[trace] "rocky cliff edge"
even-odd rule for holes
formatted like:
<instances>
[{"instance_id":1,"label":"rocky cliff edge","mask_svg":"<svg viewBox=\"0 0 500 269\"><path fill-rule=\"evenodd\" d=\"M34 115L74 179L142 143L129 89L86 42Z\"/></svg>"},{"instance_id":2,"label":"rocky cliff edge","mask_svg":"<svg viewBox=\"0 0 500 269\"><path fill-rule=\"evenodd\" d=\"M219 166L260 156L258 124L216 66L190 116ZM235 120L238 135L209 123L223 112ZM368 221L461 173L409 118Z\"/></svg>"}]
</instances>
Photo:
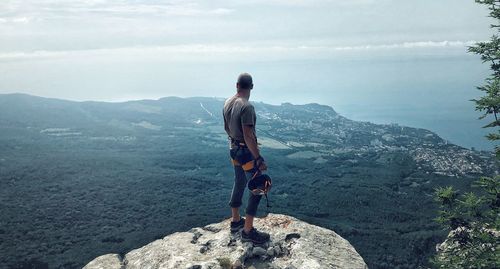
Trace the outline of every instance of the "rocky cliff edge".
<instances>
[{"instance_id":1,"label":"rocky cliff edge","mask_svg":"<svg viewBox=\"0 0 500 269\"><path fill-rule=\"evenodd\" d=\"M230 219L202 227L194 228L186 232L180 232L174 233L152 242L140 248L132 250L123 256L116 254L107 254L98 257L86 265L83 269L147 269L164 269L168 268L183 269L207 269L256 268L288 269L343 268L364 269L368 268L363 259L357 252L350 243L331 230L312 225L289 216L277 214L270 214L263 218L256 218L254 224L257 229L270 233L271 241L262 246L241 242L239 233L231 234L229 230Z\"/></svg>"}]
</instances>

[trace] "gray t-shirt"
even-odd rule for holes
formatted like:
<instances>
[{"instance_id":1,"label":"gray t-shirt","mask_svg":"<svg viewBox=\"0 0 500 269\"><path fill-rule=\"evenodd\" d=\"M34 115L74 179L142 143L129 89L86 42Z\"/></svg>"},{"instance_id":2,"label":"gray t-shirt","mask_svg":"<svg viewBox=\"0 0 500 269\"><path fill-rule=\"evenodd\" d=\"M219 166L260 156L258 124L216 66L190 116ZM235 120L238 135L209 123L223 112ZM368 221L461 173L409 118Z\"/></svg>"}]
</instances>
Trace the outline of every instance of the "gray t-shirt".
<instances>
[{"instance_id":1,"label":"gray t-shirt","mask_svg":"<svg viewBox=\"0 0 500 269\"><path fill-rule=\"evenodd\" d=\"M235 96L228 98L225 102L223 112L224 122L224 126L227 134L232 138L240 141L244 141L242 125L248 125L255 126L256 122L256 117L254 108L252 104L247 100L241 97Z\"/></svg>"}]
</instances>

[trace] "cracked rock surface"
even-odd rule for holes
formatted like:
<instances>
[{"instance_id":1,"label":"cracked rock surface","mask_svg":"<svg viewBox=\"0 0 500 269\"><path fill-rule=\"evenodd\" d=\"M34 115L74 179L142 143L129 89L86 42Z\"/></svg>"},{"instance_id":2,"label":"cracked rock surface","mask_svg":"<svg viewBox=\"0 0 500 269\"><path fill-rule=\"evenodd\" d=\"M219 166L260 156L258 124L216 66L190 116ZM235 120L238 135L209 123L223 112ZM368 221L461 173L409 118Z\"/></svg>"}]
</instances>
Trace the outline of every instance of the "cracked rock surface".
<instances>
[{"instance_id":1,"label":"cracked rock surface","mask_svg":"<svg viewBox=\"0 0 500 269\"><path fill-rule=\"evenodd\" d=\"M330 230L306 223L290 216L278 214L270 214L264 218L255 218L254 225L257 229L269 233L271 238L268 243L261 245L241 242L240 233L229 233L230 219L202 227L192 229L186 232L177 232L154 241L140 248L132 250L122 257L117 254L107 254L98 257L86 265L83 269L111 269L115 268L128 269L164 269L171 268L192 269L196 268L205 269L253 268L258 269L270 268L274 269L297 268L313 269L318 268L343 268L364 269L368 268L363 259L350 244L349 242Z\"/></svg>"}]
</instances>

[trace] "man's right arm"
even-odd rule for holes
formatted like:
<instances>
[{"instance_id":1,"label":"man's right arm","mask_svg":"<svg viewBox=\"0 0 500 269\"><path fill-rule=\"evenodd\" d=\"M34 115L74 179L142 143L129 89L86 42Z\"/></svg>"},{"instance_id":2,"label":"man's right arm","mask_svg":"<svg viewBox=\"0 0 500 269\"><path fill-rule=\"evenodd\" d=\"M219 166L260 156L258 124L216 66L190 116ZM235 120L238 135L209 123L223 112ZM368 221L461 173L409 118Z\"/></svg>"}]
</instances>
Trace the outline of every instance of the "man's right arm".
<instances>
[{"instance_id":1,"label":"man's right arm","mask_svg":"<svg viewBox=\"0 0 500 269\"><path fill-rule=\"evenodd\" d=\"M260 151L257 144L257 140L255 136L255 126L253 125L242 125L244 139L245 143L255 159L257 159L262 156L260 156ZM263 162L261 165L260 170L267 170L267 165Z\"/></svg>"}]
</instances>

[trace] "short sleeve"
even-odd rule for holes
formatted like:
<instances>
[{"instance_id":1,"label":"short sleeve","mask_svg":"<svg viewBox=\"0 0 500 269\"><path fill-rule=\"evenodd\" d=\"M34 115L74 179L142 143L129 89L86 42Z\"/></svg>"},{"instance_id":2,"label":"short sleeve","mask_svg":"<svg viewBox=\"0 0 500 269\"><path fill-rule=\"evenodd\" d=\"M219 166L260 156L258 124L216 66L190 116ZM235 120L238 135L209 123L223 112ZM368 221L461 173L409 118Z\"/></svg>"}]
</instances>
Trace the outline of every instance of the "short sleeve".
<instances>
[{"instance_id":1,"label":"short sleeve","mask_svg":"<svg viewBox=\"0 0 500 269\"><path fill-rule=\"evenodd\" d=\"M241 116L241 124L244 125L255 125L255 122L256 118L254 109L253 105L250 104L246 106L242 109Z\"/></svg>"},{"instance_id":2,"label":"short sleeve","mask_svg":"<svg viewBox=\"0 0 500 269\"><path fill-rule=\"evenodd\" d=\"M222 116L224 120L224 128L226 131L227 133L228 131L228 125L225 113L225 109L223 107L222 112Z\"/></svg>"}]
</instances>

